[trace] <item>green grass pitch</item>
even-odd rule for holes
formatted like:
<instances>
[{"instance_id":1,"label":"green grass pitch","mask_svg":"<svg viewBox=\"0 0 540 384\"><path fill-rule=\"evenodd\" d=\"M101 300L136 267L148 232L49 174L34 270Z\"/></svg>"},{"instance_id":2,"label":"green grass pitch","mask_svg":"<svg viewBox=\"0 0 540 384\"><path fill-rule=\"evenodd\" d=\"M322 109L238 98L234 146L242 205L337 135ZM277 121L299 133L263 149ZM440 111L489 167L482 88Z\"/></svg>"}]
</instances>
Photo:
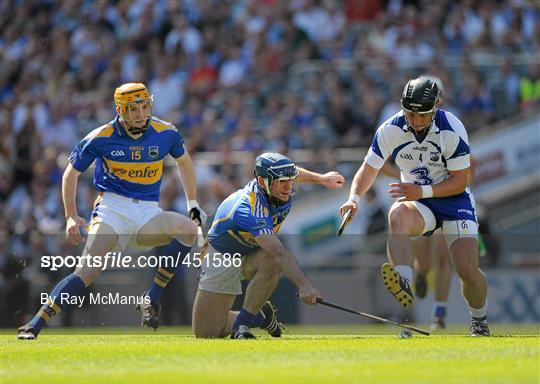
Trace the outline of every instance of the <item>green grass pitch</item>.
<instances>
[{"instance_id":1,"label":"green grass pitch","mask_svg":"<svg viewBox=\"0 0 540 384\"><path fill-rule=\"evenodd\" d=\"M540 383L540 344L539 325L492 325L492 338L471 338L466 335L466 326L457 327L428 337L416 335L411 339L398 339L399 327L360 325L343 327L291 327L288 334L280 339L272 339L261 333L259 340L197 340L190 336L188 328L161 328L157 333L144 329L95 328L59 331L48 329L35 341L17 341L14 330L1 330L1 383L151 383L316 383Z\"/></svg>"}]
</instances>

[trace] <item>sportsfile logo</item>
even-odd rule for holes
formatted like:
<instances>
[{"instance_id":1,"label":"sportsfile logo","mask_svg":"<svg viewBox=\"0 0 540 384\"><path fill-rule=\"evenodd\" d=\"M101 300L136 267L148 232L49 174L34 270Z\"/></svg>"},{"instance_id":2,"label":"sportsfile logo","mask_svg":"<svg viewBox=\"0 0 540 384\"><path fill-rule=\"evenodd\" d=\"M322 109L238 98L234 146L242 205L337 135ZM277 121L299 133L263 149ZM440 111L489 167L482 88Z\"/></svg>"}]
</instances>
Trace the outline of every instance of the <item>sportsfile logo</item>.
<instances>
[{"instance_id":1,"label":"sportsfile logo","mask_svg":"<svg viewBox=\"0 0 540 384\"><path fill-rule=\"evenodd\" d=\"M55 271L61 268L80 268L85 267L94 268L98 268L104 271L111 268L171 268L175 269L181 264L187 267L192 267L199 268L204 266L209 267L222 268L240 267L242 262L241 254L237 253L210 253L202 254L201 252L187 253L183 258L180 252L176 255L154 255L133 257L129 255L123 255L122 252L109 252L103 256L77 256L69 255L65 256L55 255L45 255L41 256L41 267Z\"/></svg>"}]
</instances>

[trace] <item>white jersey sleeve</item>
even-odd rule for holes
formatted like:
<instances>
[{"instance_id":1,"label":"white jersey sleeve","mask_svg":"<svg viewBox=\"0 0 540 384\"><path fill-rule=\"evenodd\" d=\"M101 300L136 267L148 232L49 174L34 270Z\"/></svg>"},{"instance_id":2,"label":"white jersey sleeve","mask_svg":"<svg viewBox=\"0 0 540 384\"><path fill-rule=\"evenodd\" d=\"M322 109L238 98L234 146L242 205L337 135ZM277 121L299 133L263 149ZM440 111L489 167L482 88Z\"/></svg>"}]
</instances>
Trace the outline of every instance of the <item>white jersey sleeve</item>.
<instances>
[{"instance_id":1,"label":"white jersey sleeve","mask_svg":"<svg viewBox=\"0 0 540 384\"><path fill-rule=\"evenodd\" d=\"M445 115L451 130L441 130L441 140L442 154L447 162L446 166L449 171L455 171L465 169L470 167L470 151L468 137L463 123L454 115L446 111Z\"/></svg>"},{"instance_id":2,"label":"white jersey sleeve","mask_svg":"<svg viewBox=\"0 0 540 384\"><path fill-rule=\"evenodd\" d=\"M390 118L382 124L377 130L371 145L365 158L367 164L376 169L380 169L384 164L386 160L390 157L396 146L396 138L400 137L402 133L402 129L400 125L402 125L404 119L405 118L398 113Z\"/></svg>"}]
</instances>

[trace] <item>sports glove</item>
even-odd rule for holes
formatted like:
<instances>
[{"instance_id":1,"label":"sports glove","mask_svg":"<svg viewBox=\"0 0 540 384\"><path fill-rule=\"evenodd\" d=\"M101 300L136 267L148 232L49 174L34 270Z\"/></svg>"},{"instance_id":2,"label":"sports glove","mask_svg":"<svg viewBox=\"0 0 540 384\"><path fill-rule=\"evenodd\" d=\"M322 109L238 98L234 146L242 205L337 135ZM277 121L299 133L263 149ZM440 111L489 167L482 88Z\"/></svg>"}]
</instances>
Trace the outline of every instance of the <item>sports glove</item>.
<instances>
[{"instance_id":1,"label":"sports glove","mask_svg":"<svg viewBox=\"0 0 540 384\"><path fill-rule=\"evenodd\" d=\"M208 217L206 213L200 207L197 201L195 200L189 200L187 203L187 207L189 214L190 218L195 221L198 221L201 226L205 224L207 220Z\"/></svg>"}]
</instances>

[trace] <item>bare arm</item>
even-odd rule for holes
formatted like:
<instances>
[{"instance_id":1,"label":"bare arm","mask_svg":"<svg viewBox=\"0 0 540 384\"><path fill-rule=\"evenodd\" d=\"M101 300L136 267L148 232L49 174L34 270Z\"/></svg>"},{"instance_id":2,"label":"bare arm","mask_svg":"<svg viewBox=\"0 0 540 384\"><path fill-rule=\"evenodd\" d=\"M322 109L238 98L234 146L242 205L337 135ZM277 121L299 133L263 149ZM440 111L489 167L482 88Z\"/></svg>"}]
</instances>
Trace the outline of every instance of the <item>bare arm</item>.
<instances>
[{"instance_id":1,"label":"bare arm","mask_svg":"<svg viewBox=\"0 0 540 384\"><path fill-rule=\"evenodd\" d=\"M197 196L197 182L195 168L194 164L191 157L187 151L182 156L176 159L183 187L186 197L188 201L196 200Z\"/></svg>"},{"instance_id":2,"label":"bare arm","mask_svg":"<svg viewBox=\"0 0 540 384\"><path fill-rule=\"evenodd\" d=\"M379 172L379 170L370 166L370 165L364 162L355 175L351 187L351 196L353 193L362 197L373 184Z\"/></svg>"},{"instance_id":3,"label":"bare arm","mask_svg":"<svg viewBox=\"0 0 540 384\"><path fill-rule=\"evenodd\" d=\"M449 171L449 177L440 183L432 186L433 194L431 197L437 198L457 195L463 192L468 184L469 174L469 168L455 171ZM422 186L410 183L394 183L390 185L391 189L389 191L392 197L399 198L399 201L411 201L418 200L424 197L422 193Z\"/></svg>"},{"instance_id":4,"label":"bare arm","mask_svg":"<svg viewBox=\"0 0 540 384\"><path fill-rule=\"evenodd\" d=\"M76 204L76 193L77 189L78 179L81 173L74 168L71 163L69 163L63 175L62 182L62 197L65 211L65 215L66 219L69 217L74 217L78 215Z\"/></svg>"},{"instance_id":5,"label":"bare arm","mask_svg":"<svg viewBox=\"0 0 540 384\"><path fill-rule=\"evenodd\" d=\"M187 208L190 218L200 226L205 224L208 216L199 205L196 199L197 197L197 181L194 163L187 150L181 157L176 160L187 201Z\"/></svg>"},{"instance_id":6,"label":"bare arm","mask_svg":"<svg viewBox=\"0 0 540 384\"><path fill-rule=\"evenodd\" d=\"M400 180L400 176L401 177L399 168L392 162L388 160L387 160L384 164L382 168L381 167L380 172L387 176Z\"/></svg>"},{"instance_id":7,"label":"bare arm","mask_svg":"<svg viewBox=\"0 0 540 384\"><path fill-rule=\"evenodd\" d=\"M440 183L432 186L433 188L433 197L440 197L453 196L464 192L468 184L469 176L469 168L456 171L449 171L449 175L450 175L447 179Z\"/></svg>"},{"instance_id":8,"label":"bare arm","mask_svg":"<svg viewBox=\"0 0 540 384\"><path fill-rule=\"evenodd\" d=\"M305 302L309 304L316 304L316 299L321 296L318 291L314 288L309 280L302 270L294 255L284 247L280 240L274 235L260 235L255 238L259 246L269 255L274 258L274 259L287 279L297 286L299 290L299 297Z\"/></svg>"},{"instance_id":9,"label":"bare arm","mask_svg":"<svg viewBox=\"0 0 540 384\"><path fill-rule=\"evenodd\" d=\"M74 168L71 164L68 164L62 178L62 198L65 210L66 226L66 237L68 241L73 244L78 244L84 240L80 232L79 226L86 224L85 220L78 216L76 201L76 195L78 180L81 173Z\"/></svg>"},{"instance_id":10,"label":"bare arm","mask_svg":"<svg viewBox=\"0 0 540 384\"><path fill-rule=\"evenodd\" d=\"M320 184L330 189L339 188L343 187L345 180L343 176L337 172L333 171L322 174L316 173L300 167L298 167L299 173L295 181L299 184L307 183L314 184Z\"/></svg>"},{"instance_id":11,"label":"bare arm","mask_svg":"<svg viewBox=\"0 0 540 384\"><path fill-rule=\"evenodd\" d=\"M343 216L347 211L352 210L352 215L356 214L358 207L358 201L351 199L355 195L359 197L363 196L367 191L373 184L380 170L372 167L364 161L363 163L355 175L352 182L350 193L350 199L344 204L340 208L340 214Z\"/></svg>"}]
</instances>

